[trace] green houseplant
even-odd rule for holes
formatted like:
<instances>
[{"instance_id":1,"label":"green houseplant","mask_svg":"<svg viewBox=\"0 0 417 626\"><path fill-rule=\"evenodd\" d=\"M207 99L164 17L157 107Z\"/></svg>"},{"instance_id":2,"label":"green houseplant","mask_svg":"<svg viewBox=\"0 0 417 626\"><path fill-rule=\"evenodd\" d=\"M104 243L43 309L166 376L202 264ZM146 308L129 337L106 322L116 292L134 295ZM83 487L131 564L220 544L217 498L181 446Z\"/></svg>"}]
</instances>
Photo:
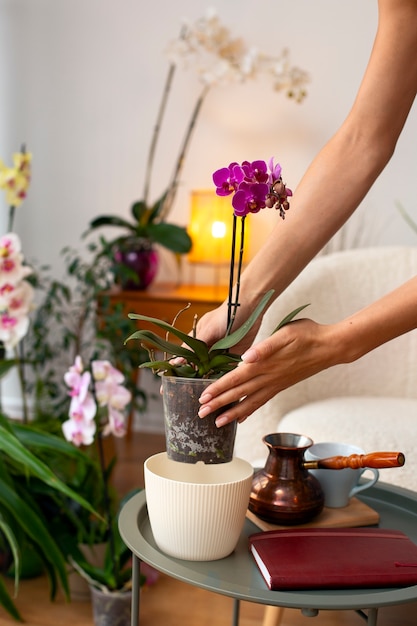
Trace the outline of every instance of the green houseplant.
<instances>
[{"instance_id":1,"label":"green houseplant","mask_svg":"<svg viewBox=\"0 0 417 626\"><path fill-rule=\"evenodd\" d=\"M103 438L110 434L122 438L126 432L124 409L130 401L131 394L124 385L124 376L119 370L113 367L109 361L92 360L86 368L78 355L75 362L63 376L71 398L67 420L61 425L65 438L76 446L89 446L95 443L95 450L99 471L95 481L95 491L98 495L98 506L106 522L100 528L101 541L105 543L105 551L101 563L92 563L86 558L85 553L73 545L69 552L69 558L75 569L89 584L92 596L94 617L97 625L114 623L117 615L117 623L122 625L121 611L125 616L126 626L130 625L131 583L130 551L121 538L118 527L118 513L123 504L134 492L129 493L121 503L111 489L110 478L115 459L106 462ZM141 583L146 582L143 576Z\"/></svg>"},{"instance_id":2,"label":"green houseplant","mask_svg":"<svg viewBox=\"0 0 417 626\"><path fill-rule=\"evenodd\" d=\"M210 415L208 419L199 420L197 416L199 406L198 401L205 384L236 367L241 357L231 351L246 335L253 326L273 295L273 291L267 292L246 322L238 330L232 331L239 300L240 278L244 248L245 220L248 213L256 213L265 208L276 208L283 220L289 207L289 197L293 194L282 181L281 166L271 159L268 165L265 161L234 163L215 172L213 178L218 195L233 195L233 232L229 280L228 313L225 336L210 347L198 339L194 332L190 335L181 332L175 326L154 318L132 313L128 316L135 320L149 322L180 340L181 345L148 330L138 330L125 340L137 339L148 351L150 359L139 367L149 368L162 375L167 445L168 456L176 460L194 462L201 459L206 463L216 463L228 461L232 458L236 424L232 423L220 429L215 426L216 414ZM289 321L305 307L300 307L284 318L276 330ZM157 357L160 351L166 354L162 360ZM224 443L219 439L227 434L228 440ZM187 426L180 421L185 414ZM193 436L197 430L198 436L197 443ZM191 386L197 387L194 391L189 390ZM237 226L240 222L239 236Z\"/></svg>"},{"instance_id":3,"label":"green houseplant","mask_svg":"<svg viewBox=\"0 0 417 626\"><path fill-rule=\"evenodd\" d=\"M306 94L305 85L308 80L306 72L290 64L288 49L275 56L267 55L246 45L241 38L234 37L228 28L222 24L215 12L211 10L193 23L184 23L177 38L169 44L170 62L151 140L146 166L142 199L133 203L130 210L132 219L128 220L116 215L104 215L91 220L87 233L103 227L115 227L122 230L123 234L109 241L101 238L102 252L115 260L111 269L126 287L133 288L145 288L155 275L157 262L153 244L158 244L180 255L190 251L192 242L185 229L167 222L167 218L173 207L190 142L205 99L214 85L232 83L243 84L263 74L267 75L276 91L283 91L296 102L301 102ZM172 173L165 189L155 202L149 201L153 166L166 108L173 85L176 69L180 63L187 67L194 65L202 87L192 110ZM149 276L135 281L135 273L126 269L130 250L140 245L149 255Z\"/></svg>"},{"instance_id":4,"label":"green houseplant","mask_svg":"<svg viewBox=\"0 0 417 626\"><path fill-rule=\"evenodd\" d=\"M85 455L58 436L46 432L31 424L21 424L8 419L0 413L0 535L3 540L3 546L9 550L10 562L13 565L16 591L22 571L22 559L29 550L35 556L48 576L50 583L50 596L54 598L60 584L68 600L69 594L66 554L50 523L50 511L54 511L62 517L64 510L74 527L81 528L81 521L72 508L68 506L68 502L76 503L82 510L88 511L88 516L95 519L99 518L92 505L78 493L78 481L82 474L88 474L91 469L91 462ZM21 616L0 577L0 605L17 620L22 620ZM61 467L78 468L73 473L57 472L56 460L59 456Z\"/></svg>"},{"instance_id":5,"label":"green houseplant","mask_svg":"<svg viewBox=\"0 0 417 626\"><path fill-rule=\"evenodd\" d=\"M63 362L68 368L68 354L82 352L95 364L110 363L104 357L113 356L127 373L132 392L124 390L120 396L117 383L107 401L112 397L112 428L121 436L124 431L124 416L120 414L127 403L136 400L138 406L146 400L145 394L135 386L131 376L144 354L123 349L123 336L132 323L119 311L109 310L105 297L101 300L100 321L97 314L97 301L99 293L109 287L108 264L104 257L99 263L86 261L69 249L63 250L67 275L63 282L50 278L47 267L36 271L25 263L19 238L13 231L0 237L0 282L1 302L0 333L0 376L4 377L14 369L18 372L22 402L22 421L11 420L0 412L0 548L13 567L16 583L28 570L28 554L48 574L51 585L51 598L55 597L59 582L69 599L68 567L75 564L108 589L129 585L130 572L127 566L130 553L118 535L117 514L120 503L111 486L111 477L116 459L104 464L101 445L98 456L83 445L80 449L65 439L61 428L70 409L74 409L73 392L69 395L59 376ZM15 168L5 168L0 162L0 186L5 189L10 206L9 226L12 231L14 211L26 194L30 173L30 155L23 151L14 157ZM106 556L98 568L92 565L80 549L81 545L93 546L98 542L106 544ZM16 619L22 618L0 578L0 604ZM102 409L96 413L101 428ZM34 306L35 296L41 296L41 302ZM113 402L119 403L119 413ZM101 395L100 402L107 404Z\"/></svg>"}]
</instances>

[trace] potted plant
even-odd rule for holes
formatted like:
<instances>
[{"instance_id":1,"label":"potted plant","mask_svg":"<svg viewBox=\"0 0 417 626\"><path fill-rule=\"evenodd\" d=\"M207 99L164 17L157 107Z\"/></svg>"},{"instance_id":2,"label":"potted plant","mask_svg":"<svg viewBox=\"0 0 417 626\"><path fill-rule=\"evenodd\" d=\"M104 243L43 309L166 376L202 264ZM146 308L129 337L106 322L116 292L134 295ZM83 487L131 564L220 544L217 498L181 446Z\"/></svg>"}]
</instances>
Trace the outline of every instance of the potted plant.
<instances>
[{"instance_id":1,"label":"potted plant","mask_svg":"<svg viewBox=\"0 0 417 626\"><path fill-rule=\"evenodd\" d=\"M112 490L110 480L115 458L107 462L102 438L111 435L122 438L126 432L126 423L124 411L132 396L125 386L123 373L111 365L110 361L92 360L86 368L80 356L76 356L74 365L69 368L64 377L71 399L67 420L61 425L65 439L77 446L82 446L86 449L95 444L92 454L96 460L98 470L94 477L94 501L105 522L95 526L93 533L95 537L99 536L104 546L103 556L100 563L94 563L88 560L85 551L79 550L80 540L67 543L67 551L70 561L75 569L89 584L93 603L93 610L96 626L116 623L123 624L121 615L124 613L126 626L130 625L131 589L131 572L130 561L131 553L122 540L118 528L118 515L123 503L137 491L131 492L120 502ZM145 583L146 577L142 576L141 582Z\"/></svg>"},{"instance_id":2,"label":"potted plant","mask_svg":"<svg viewBox=\"0 0 417 626\"><path fill-rule=\"evenodd\" d=\"M123 234L109 241L102 238L100 254L106 255L113 260L112 269L116 278L125 288L144 289L152 282L158 268L158 256L154 246L158 244L179 255L190 252L192 242L185 228L167 222L167 218L173 206L190 142L203 104L211 88L220 83L244 83L262 74L268 74L276 91L284 90L287 96L300 103L306 95L305 85L308 80L306 72L290 65L288 50L283 50L279 55L272 57L244 44L241 38L233 37L228 28L223 25L214 11L210 10L204 17L182 26L178 38L169 44L170 63L152 136L147 160L142 199L133 203L130 209L131 219L127 220L117 215L103 215L92 220L86 234L103 227L115 227L123 230ZM154 159L163 121L177 66L181 62L188 67L190 62L194 62L201 85L201 90L194 105L170 180L166 189L155 202L150 201L150 188Z\"/></svg>"},{"instance_id":3,"label":"potted plant","mask_svg":"<svg viewBox=\"0 0 417 626\"><path fill-rule=\"evenodd\" d=\"M129 587L130 573L128 563L130 553L121 540L117 527L118 498L112 491L110 482L115 459L104 465L104 457L94 455L87 446L77 447L65 440L64 435L72 442L80 430L68 431L68 422L79 422L82 415L73 411L79 396L70 385L70 395L58 377L63 362L71 351L84 351L99 372L108 364L107 386L101 381L97 382L97 390L107 389L107 399L100 396L100 403L111 408L108 430L121 436L125 431L123 409L135 396L117 383L123 375L98 356L109 353L120 361L128 373L128 384L133 387L131 375L142 355L121 349L127 321L134 328L134 323L124 317L121 311L109 311L103 301L99 323L96 314L98 291L108 287L108 265L106 261L89 264L68 248L64 252L68 277L63 283L51 278L42 267L38 272L25 263L19 238L13 231L0 238L1 259L0 276L2 316L0 322L0 377L17 369L22 401L22 421L13 421L0 413L0 548L11 565L17 584L21 576L28 572L28 554L48 575L51 582L51 597L55 596L59 581L69 600L71 578L68 568L76 563L100 584L119 589L124 582ZM12 231L14 212L26 193L29 176L30 155L25 152L15 156L15 169L0 167L0 186L4 186L10 203L9 226ZM108 554L96 567L81 548L94 548L97 543L104 544ZM16 620L21 617L0 579L0 603ZM135 388L136 400L146 402L145 393ZM33 312L35 292L44 297ZM101 433L103 408L96 411ZM64 422L69 405L71 412L70 420ZM90 423L90 435L95 430Z\"/></svg>"},{"instance_id":4,"label":"potted plant","mask_svg":"<svg viewBox=\"0 0 417 626\"><path fill-rule=\"evenodd\" d=\"M245 219L247 215L268 207L277 209L283 220L289 207L289 197L293 194L282 181L281 166L270 160L269 165L264 161L234 163L215 172L213 178L218 195L233 195L233 231L229 283L228 306L228 316L225 336L210 347L196 337L194 328L191 335L184 334L172 325L161 320L133 313L128 315L131 319L149 322L181 340L181 346L148 330L138 330L125 340L137 339L148 351L151 360L140 365L162 375L163 395L168 456L176 460L193 463L201 459L206 463L218 463L230 461L232 457L236 424L229 424L219 429L215 425L216 413L202 420L198 418L199 398L203 390L203 386L237 366L241 356L229 351L242 340L253 326L273 295L272 290L265 294L249 318L239 329L232 331L239 300L240 279L244 247ZM278 326L276 330L289 321L304 307L300 307L288 315ZM165 353L163 360L157 359L157 350ZM237 234L238 220L240 224L239 238ZM226 442L221 442L224 435L228 436Z\"/></svg>"},{"instance_id":5,"label":"potted plant","mask_svg":"<svg viewBox=\"0 0 417 626\"><path fill-rule=\"evenodd\" d=\"M112 261L111 268L116 280L126 289L146 289L155 278L159 264L158 254L154 244L158 244L179 255L189 252L191 248L191 239L185 228L165 221L161 216L164 205L164 196L149 207L144 201L136 201L130 207L131 221L115 215L104 215L91 220L88 232L104 226L121 228L126 232L108 242L102 237L100 255L105 255Z\"/></svg>"},{"instance_id":6,"label":"potted plant","mask_svg":"<svg viewBox=\"0 0 417 626\"><path fill-rule=\"evenodd\" d=\"M49 512L52 507L59 510L62 518L64 510L75 526L81 527L81 523L72 510L66 506L67 502L77 503L81 510L88 511L88 516L92 519L99 519L98 514L90 503L78 493L76 482L70 475L61 478L56 472L56 460L59 456L61 466L68 464L77 468L78 475L91 471L91 460L60 437L43 431L33 424L22 424L8 419L0 413L0 532L3 548L9 556L8 569L13 569L16 592L22 572L27 565L27 555L31 555L31 563L35 559L49 578L51 599L55 597L59 585L69 600L69 592L66 555L49 523ZM15 620L23 620L21 616L0 577L0 604Z\"/></svg>"}]
</instances>

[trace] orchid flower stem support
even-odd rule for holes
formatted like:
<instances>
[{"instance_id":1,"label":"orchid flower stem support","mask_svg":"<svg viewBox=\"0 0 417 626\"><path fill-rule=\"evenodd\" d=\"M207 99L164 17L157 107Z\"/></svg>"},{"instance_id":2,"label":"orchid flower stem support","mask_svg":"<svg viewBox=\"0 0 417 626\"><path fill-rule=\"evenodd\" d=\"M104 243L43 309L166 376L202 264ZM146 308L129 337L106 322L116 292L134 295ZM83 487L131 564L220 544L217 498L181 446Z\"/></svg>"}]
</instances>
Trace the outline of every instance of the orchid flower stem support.
<instances>
[{"instance_id":1,"label":"orchid flower stem support","mask_svg":"<svg viewBox=\"0 0 417 626\"><path fill-rule=\"evenodd\" d=\"M197 101L192 113L190 122L187 129L179 155L177 160L175 169L168 190L163 209L160 216L160 221L163 221L166 217L170 210L174 201L180 177L184 163L186 154L201 108L209 90L210 85L205 85Z\"/></svg>"},{"instance_id":2,"label":"orchid flower stem support","mask_svg":"<svg viewBox=\"0 0 417 626\"><path fill-rule=\"evenodd\" d=\"M231 249L230 267L229 276L228 303L227 323L227 327L226 336L230 333L232 321L233 294L234 278L235 253L237 222L237 218L235 214L233 214L232 238Z\"/></svg>"},{"instance_id":3,"label":"orchid flower stem support","mask_svg":"<svg viewBox=\"0 0 417 626\"><path fill-rule=\"evenodd\" d=\"M230 268L231 268L230 275L228 306L228 314L227 335L230 334L236 315L239 304L240 286L240 280L242 268L244 248L245 226L245 216L241 217L240 224L241 222L239 253L237 274L236 283L235 294L233 299L233 285L234 277L235 255L236 241L237 219L234 214L232 241L232 252Z\"/></svg>"},{"instance_id":4,"label":"orchid flower stem support","mask_svg":"<svg viewBox=\"0 0 417 626\"><path fill-rule=\"evenodd\" d=\"M236 316L237 310L238 305L239 307L240 285L240 280L242 268L243 260L244 247L245 225L245 215L241 219L240 244L239 252L238 267L237 274L236 287L234 307L232 315L231 324L232 326Z\"/></svg>"}]
</instances>

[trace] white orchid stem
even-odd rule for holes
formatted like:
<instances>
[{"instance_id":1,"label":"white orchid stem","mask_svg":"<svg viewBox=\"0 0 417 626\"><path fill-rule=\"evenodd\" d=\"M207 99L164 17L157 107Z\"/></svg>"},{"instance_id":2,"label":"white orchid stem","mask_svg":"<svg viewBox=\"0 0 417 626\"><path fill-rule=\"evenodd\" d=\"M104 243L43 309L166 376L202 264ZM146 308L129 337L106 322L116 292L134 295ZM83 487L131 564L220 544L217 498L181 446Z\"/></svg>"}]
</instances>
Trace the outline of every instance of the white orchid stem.
<instances>
[{"instance_id":1,"label":"white orchid stem","mask_svg":"<svg viewBox=\"0 0 417 626\"><path fill-rule=\"evenodd\" d=\"M189 145L201 108L210 87L209 85L205 85L194 107L191 117L176 164L172 178L160 217L160 221L164 221L170 211L174 201L185 159L185 158Z\"/></svg>"},{"instance_id":2,"label":"white orchid stem","mask_svg":"<svg viewBox=\"0 0 417 626\"><path fill-rule=\"evenodd\" d=\"M158 113L156 122L154 128L153 134L148 157L146 169L143 199L146 206L148 204L148 200L151 181L151 176L155 154L158 140L165 111L175 72L176 67L174 63L172 63L169 68Z\"/></svg>"},{"instance_id":3,"label":"white orchid stem","mask_svg":"<svg viewBox=\"0 0 417 626\"><path fill-rule=\"evenodd\" d=\"M151 177L156 149L165 112L176 68L176 64L172 62L169 67L163 91L162 98L158 112L157 119L155 124L147 162L144 189L143 200L146 206L148 202L151 181ZM179 37L180 40L185 38L188 29L184 26L181 29Z\"/></svg>"}]
</instances>

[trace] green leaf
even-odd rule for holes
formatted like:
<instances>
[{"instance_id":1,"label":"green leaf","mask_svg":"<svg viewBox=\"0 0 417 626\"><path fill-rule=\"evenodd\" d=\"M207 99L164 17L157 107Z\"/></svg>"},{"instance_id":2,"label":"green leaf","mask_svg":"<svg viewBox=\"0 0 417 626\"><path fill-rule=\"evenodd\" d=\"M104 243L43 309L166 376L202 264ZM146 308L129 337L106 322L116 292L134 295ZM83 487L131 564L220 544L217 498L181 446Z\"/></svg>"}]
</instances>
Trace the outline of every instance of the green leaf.
<instances>
[{"instance_id":1,"label":"green leaf","mask_svg":"<svg viewBox=\"0 0 417 626\"><path fill-rule=\"evenodd\" d=\"M175 336L191 348L199 360L199 361L204 362L208 361L208 349L206 343L183 332L171 325L157 318L145 316L139 314L129 313L128 318L152 323ZM160 348L164 351L174 355L187 357L190 354L187 352L183 355L178 351L182 347L172 342L162 340L156 334L152 333L154 335L153 339L164 342L165 347ZM148 332L149 331L137 331L125 340L125 343L133 338L142 338L141 334Z\"/></svg>"},{"instance_id":2,"label":"green leaf","mask_svg":"<svg viewBox=\"0 0 417 626\"><path fill-rule=\"evenodd\" d=\"M136 222L140 223L148 210L147 206L143 200L139 200L141 201L137 201L132 204L130 210L133 217Z\"/></svg>"},{"instance_id":3,"label":"green leaf","mask_svg":"<svg viewBox=\"0 0 417 626\"><path fill-rule=\"evenodd\" d=\"M149 223L147 227L147 231L150 238L155 242L174 252L182 254L187 253L191 250L192 244L191 238L184 227L181 227L177 225L162 222L160 223Z\"/></svg>"},{"instance_id":4,"label":"green leaf","mask_svg":"<svg viewBox=\"0 0 417 626\"><path fill-rule=\"evenodd\" d=\"M139 330L132 334L126 341L133 339L138 339L143 345L150 345L158 350L168 353L171 356L180 356L186 358L195 357L194 353L186 348L177 344L167 341L152 331L146 330Z\"/></svg>"},{"instance_id":5,"label":"green leaf","mask_svg":"<svg viewBox=\"0 0 417 626\"><path fill-rule=\"evenodd\" d=\"M396 205L400 213L409 226L417 233L417 224L412 218L401 204L397 202Z\"/></svg>"},{"instance_id":6,"label":"green leaf","mask_svg":"<svg viewBox=\"0 0 417 626\"><path fill-rule=\"evenodd\" d=\"M135 226L130 222L121 217L109 215L103 215L92 220L89 225L89 231L105 226L120 227L125 228L134 233L135 231Z\"/></svg>"},{"instance_id":7,"label":"green leaf","mask_svg":"<svg viewBox=\"0 0 417 626\"><path fill-rule=\"evenodd\" d=\"M22 617L18 611L9 594L0 576L0 605L3 606L6 611L17 621L23 622L24 621Z\"/></svg>"},{"instance_id":8,"label":"green leaf","mask_svg":"<svg viewBox=\"0 0 417 626\"><path fill-rule=\"evenodd\" d=\"M281 328L290 322L291 322L294 317L300 312L304 309L310 305L308 304L304 304L306 305L302 305L294 310L282 319L281 321L276 327L272 333L273 334L279 330Z\"/></svg>"},{"instance_id":9,"label":"green leaf","mask_svg":"<svg viewBox=\"0 0 417 626\"><path fill-rule=\"evenodd\" d=\"M30 472L52 488L57 490L75 501L95 515L98 516L92 505L74 491L66 486L62 481L58 479L49 467L23 446L21 442L8 430L4 426L0 424L0 449L10 456L14 461L20 463Z\"/></svg>"},{"instance_id":10,"label":"green leaf","mask_svg":"<svg viewBox=\"0 0 417 626\"><path fill-rule=\"evenodd\" d=\"M53 452L55 454L61 454L73 459L84 465L93 465L94 461L78 448L56 435L37 429L31 425L27 425L11 422L11 427L12 431L17 437L21 443L28 448Z\"/></svg>"},{"instance_id":11,"label":"green leaf","mask_svg":"<svg viewBox=\"0 0 417 626\"><path fill-rule=\"evenodd\" d=\"M7 374L11 369L17 365L19 361L16 359L4 359L0 360L0 378Z\"/></svg>"},{"instance_id":12,"label":"green leaf","mask_svg":"<svg viewBox=\"0 0 417 626\"><path fill-rule=\"evenodd\" d=\"M240 328L234 332L218 341L212 346L211 350L222 349L229 349L241 341L251 329L257 320L259 316L271 298L275 290L269 290L263 297L255 309L250 316Z\"/></svg>"},{"instance_id":13,"label":"green leaf","mask_svg":"<svg viewBox=\"0 0 417 626\"><path fill-rule=\"evenodd\" d=\"M34 543L40 547L42 559L51 563L57 572L64 590L68 593L68 585L65 560L62 554L39 515L4 481L0 481L0 503L7 509L14 519L17 525L21 527L27 535Z\"/></svg>"},{"instance_id":14,"label":"green leaf","mask_svg":"<svg viewBox=\"0 0 417 626\"><path fill-rule=\"evenodd\" d=\"M214 369L219 370L226 366L229 368L230 366L235 367L235 363L241 362L241 358L239 355L235 355L228 353L224 353L222 354L218 354L210 359L209 365L210 369Z\"/></svg>"},{"instance_id":15,"label":"green leaf","mask_svg":"<svg viewBox=\"0 0 417 626\"><path fill-rule=\"evenodd\" d=\"M10 524L5 520L4 515L3 516L0 511L0 530L3 534L12 553L13 561L15 565L15 594L17 593L19 578L18 573L20 569L20 555L19 551L18 542Z\"/></svg>"},{"instance_id":16,"label":"green leaf","mask_svg":"<svg viewBox=\"0 0 417 626\"><path fill-rule=\"evenodd\" d=\"M154 204L151 210L151 213L149 218L148 223L153 223L156 221L160 214L164 206L166 199L168 195L168 190L162 194L162 195Z\"/></svg>"}]
</instances>

